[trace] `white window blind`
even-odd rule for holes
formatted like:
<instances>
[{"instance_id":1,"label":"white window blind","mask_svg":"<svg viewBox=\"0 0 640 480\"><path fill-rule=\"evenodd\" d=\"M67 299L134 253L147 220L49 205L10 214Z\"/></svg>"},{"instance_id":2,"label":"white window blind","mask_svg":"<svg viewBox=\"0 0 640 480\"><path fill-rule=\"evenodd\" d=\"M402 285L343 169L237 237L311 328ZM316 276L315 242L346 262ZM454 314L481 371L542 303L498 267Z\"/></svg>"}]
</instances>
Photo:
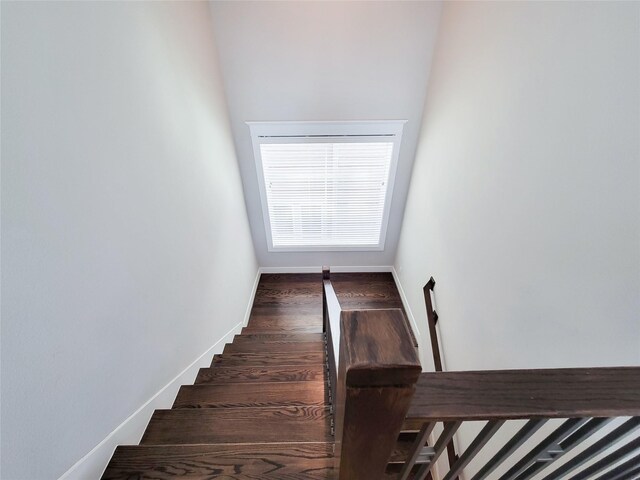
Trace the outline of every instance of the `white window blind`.
<instances>
[{"instance_id":1,"label":"white window blind","mask_svg":"<svg viewBox=\"0 0 640 480\"><path fill-rule=\"evenodd\" d=\"M379 246L382 242L381 236L385 206L394 147L394 141L359 141L342 141L336 142L307 140L300 143L260 143L260 151L272 243L273 247L356 247Z\"/></svg>"},{"instance_id":2,"label":"white window blind","mask_svg":"<svg viewBox=\"0 0 640 480\"><path fill-rule=\"evenodd\" d=\"M250 129L257 170L268 251L290 252L295 251L372 251L384 249L385 239L404 120L365 120L361 121L311 122L247 122Z\"/></svg>"}]
</instances>

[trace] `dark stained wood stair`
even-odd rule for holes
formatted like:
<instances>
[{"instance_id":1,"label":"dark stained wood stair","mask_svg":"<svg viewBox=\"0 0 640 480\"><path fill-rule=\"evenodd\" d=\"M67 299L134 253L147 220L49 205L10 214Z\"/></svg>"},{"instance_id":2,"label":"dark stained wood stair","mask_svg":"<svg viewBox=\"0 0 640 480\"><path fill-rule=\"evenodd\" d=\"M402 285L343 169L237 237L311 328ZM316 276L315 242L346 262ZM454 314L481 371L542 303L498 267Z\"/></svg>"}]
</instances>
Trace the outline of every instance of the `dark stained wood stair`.
<instances>
[{"instance_id":1,"label":"dark stained wood stair","mask_svg":"<svg viewBox=\"0 0 640 480\"><path fill-rule=\"evenodd\" d=\"M285 343L277 342L271 342L253 341L249 342L239 341L226 345L223 351L223 355L233 353L270 353L279 354L284 351L288 353L317 353L323 355L325 348L324 342L289 342Z\"/></svg>"},{"instance_id":2,"label":"dark stained wood stair","mask_svg":"<svg viewBox=\"0 0 640 480\"><path fill-rule=\"evenodd\" d=\"M181 408L166 410L157 410L153 415L140 444L209 444L232 443L266 443L287 441L292 442L331 442L329 409L324 406L278 406L276 407L258 407L201 409Z\"/></svg>"},{"instance_id":3,"label":"dark stained wood stair","mask_svg":"<svg viewBox=\"0 0 640 480\"><path fill-rule=\"evenodd\" d=\"M319 406L326 406L327 400L324 385L320 382L273 382L233 383L217 385L206 385L200 384L196 385L182 386L177 396L172 408L228 408L251 407L292 406L314 405Z\"/></svg>"},{"instance_id":4,"label":"dark stained wood stair","mask_svg":"<svg viewBox=\"0 0 640 480\"><path fill-rule=\"evenodd\" d=\"M195 384L211 384L261 382L280 382L319 381L326 382L326 368L322 365L312 365L296 366L285 365L287 366L247 367L248 366L231 367L222 367L204 368L200 369L196 379Z\"/></svg>"},{"instance_id":5,"label":"dark stained wood stair","mask_svg":"<svg viewBox=\"0 0 640 480\"><path fill-rule=\"evenodd\" d=\"M171 410L155 410L139 445L117 447L102 479L223 479L302 479L315 480L335 478L333 452L333 444L325 362L325 338L322 325L322 295L320 278L316 275L296 276L262 275L248 325L224 349L222 354L214 356L210 368L201 368L193 385L181 386Z\"/></svg>"},{"instance_id":6,"label":"dark stained wood stair","mask_svg":"<svg viewBox=\"0 0 640 480\"><path fill-rule=\"evenodd\" d=\"M193 385L181 386L171 409L154 411L139 445L118 446L102 478L116 480L222 479L231 480L337 480L334 455L333 416L328 393L321 274L262 274L248 324L212 361L210 367L200 369ZM391 273L345 274L335 274L335 290L344 308L403 308ZM415 432L399 444L391 459L387 478L397 478L396 470L404 463Z\"/></svg>"},{"instance_id":7,"label":"dark stained wood stair","mask_svg":"<svg viewBox=\"0 0 640 480\"><path fill-rule=\"evenodd\" d=\"M211 367L222 366L228 367L233 366L267 366L290 365L316 365L324 363L324 352L318 352L308 353L304 352L298 353L294 352L292 353L280 351L281 352L253 353L235 353L214 355Z\"/></svg>"},{"instance_id":8,"label":"dark stained wood stair","mask_svg":"<svg viewBox=\"0 0 640 480\"><path fill-rule=\"evenodd\" d=\"M333 478L332 466L333 444L326 442L314 443L239 444L211 445L143 445L134 447L118 446L110 464L103 476L103 480L136 479L149 479L168 480L177 478L196 480L217 478L232 479L291 480L313 480Z\"/></svg>"}]
</instances>

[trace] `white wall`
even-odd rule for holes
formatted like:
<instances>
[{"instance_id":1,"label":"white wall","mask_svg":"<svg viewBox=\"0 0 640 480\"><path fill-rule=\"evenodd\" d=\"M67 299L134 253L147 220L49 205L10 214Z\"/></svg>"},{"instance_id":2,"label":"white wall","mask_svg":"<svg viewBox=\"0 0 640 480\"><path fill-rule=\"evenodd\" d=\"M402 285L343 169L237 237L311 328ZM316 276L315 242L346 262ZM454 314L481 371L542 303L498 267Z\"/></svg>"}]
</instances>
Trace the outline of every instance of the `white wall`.
<instances>
[{"instance_id":1,"label":"white wall","mask_svg":"<svg viewBox=\"0 0 640 480\"><path fill-rule=\"evenodd\" d=\"M238 323L242 322L257 270L218 67L207 3L175 2L2 2L2 479L56 479ZM135 431L129 441L137 442Z\"/></svg>"},{"instance_id":2,"label":"white wall","mask_svg":"<svg viewBox=\"0 0 640 480\"><path fill-rule=\"evenodd\" d=\"M245 198L255 247L260 264L266 267L317 266L390 265L394 260L423 108L428 76L441 8L440 2L274 1L211 1L215 31L243 182ZM247 121L310 121L381 120L406 118L400 152L384 252L328 252L296 253L268 252L254 156Z\"/></svg>"},{"instance_id":3,"label":"white wall","mask_svg":"<svg viewBox=\"0 0 640 480\"><path fill-rule=\"evenodd\" d=\"M616 2L449 2L444 5L418 148L395 266L424 338L428 338L421 287L434 275L440 328L448 370L537 367L629 365L640 361L640 4ZM422 353L426 365L432 365L428 346Z\"/></svg>"}]
</instances>

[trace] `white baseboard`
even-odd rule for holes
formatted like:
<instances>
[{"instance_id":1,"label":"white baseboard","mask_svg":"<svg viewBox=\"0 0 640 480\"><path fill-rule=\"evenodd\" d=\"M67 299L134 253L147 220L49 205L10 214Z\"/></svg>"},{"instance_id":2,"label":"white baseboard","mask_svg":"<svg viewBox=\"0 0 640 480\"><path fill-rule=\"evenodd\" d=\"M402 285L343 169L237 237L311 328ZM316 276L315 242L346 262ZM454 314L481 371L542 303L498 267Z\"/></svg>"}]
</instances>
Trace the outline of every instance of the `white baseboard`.
<instances>
[{"instance_id":1,"label":"white baseboard","mask_svg":"<svg viewBox=\"0 0 640 480\"><path fill-rule=\"evenodd\" d=\"M419 345L419 351L422 344L420 331L418 328L417 323L413 314L407 298L398 275L395 269L395 267L391 267L391 272L399 292L406 313L408 317Z\"/></svg>"},{"instance_id":2,"label":"white baseboard","mask_svg":"<svg viewBox=\"0 0 640 480\"><path fill-rule=\"evenodd\" d=\"M322 273L322 266L308 266L306 267L259 267L259 273L273 274L284 273Z\"/></svg>"},{"instance_id":3,"label":"white baseboard","mask_svg":"<svg viewBox=\"0 0 640 480\"><path fill-rule=\"evenodd\" d=\"M393 266L331 266L331 272L338 273L365 273L388 272L392 272Z\"/></svg>"},{"instance_id":4,"label":"white baseboard","mask_svg":"<svg viewBox=\"0 0 640 480\"><path fill-rule=\"evenodd\" d=\"M386 272L392 272L393 266L330 266L331 272L338 273L353 273ZM292 267L287 267L283 266L281 267L260 267L259 273L320 273L322 272L322 266Z\"/></svg>"},{"instance_id":5,"label":"white baseboard","mask_svg":"<svg viewBox=\"0 0 640 480\"><path fill-rule=\"evenodd\" d=\"M247 326L249 321L250 316L258 286L261 274L262 273L261 268L258 268L252 289L252 291L248 302L247 307L243 321L242 326Z\"/></svg>"},{"instance_id":6,"label":"white baseboard","mask_svg":"<svg viewBox=\"0 0 640 480\"><path fill-rule=\"evenodd\" d=\"M128 444L138 444L154 410L170 408L181 385L193 383L200 368L209 366L214 354L221 353L225 344L232 341L234 335L240 332L244 322L240 322L236 325L213 345L159 391L150 399L115 429L102 441L61 476L58 480L80 480L92 478L100 478L117 445Z\"/></svg>"}]
</instances>

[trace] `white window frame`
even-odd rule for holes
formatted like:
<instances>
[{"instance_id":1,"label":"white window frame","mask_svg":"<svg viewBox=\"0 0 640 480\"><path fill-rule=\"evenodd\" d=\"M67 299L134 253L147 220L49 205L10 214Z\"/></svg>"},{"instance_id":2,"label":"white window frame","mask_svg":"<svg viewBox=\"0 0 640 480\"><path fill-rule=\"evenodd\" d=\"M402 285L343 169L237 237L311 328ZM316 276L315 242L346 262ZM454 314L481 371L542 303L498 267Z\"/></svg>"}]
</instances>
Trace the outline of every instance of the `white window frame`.
<instances>
[{"instance_id":1,"label":"white window frame","mask_svg":"<svg viewBox=\"0 0 640 480\"><path fill-rule=\"evenodd\" d=\"M268 252L303 252L326 251L383 251L385 245L387 228L403 128L407 120L386 120L382 121L308 122L246 122L249 127L253 146L257 177L259 186ZM331 141L342 140L346 142L382 141L393 143L393 149L389 172L379 240L377 245L356 245L342 246L338 245L298 246L290 246L274 247L267 199L267 195L262 163L260 144L268 143L295 143Z\"/></svg>"}]
</instances>

